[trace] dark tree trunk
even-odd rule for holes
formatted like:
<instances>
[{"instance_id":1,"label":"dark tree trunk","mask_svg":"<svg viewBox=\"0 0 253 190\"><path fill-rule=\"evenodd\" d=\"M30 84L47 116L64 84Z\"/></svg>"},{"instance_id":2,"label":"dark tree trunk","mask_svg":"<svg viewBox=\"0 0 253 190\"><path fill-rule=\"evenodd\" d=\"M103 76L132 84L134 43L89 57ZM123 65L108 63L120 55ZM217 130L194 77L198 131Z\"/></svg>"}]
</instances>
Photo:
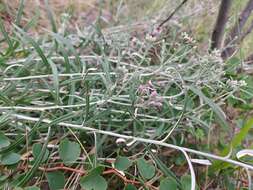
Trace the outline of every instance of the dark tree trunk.
<instances>
[{"instance_id":1,"label":"dark tree trunk","mask_svg":"<svg viewBox=\"0 0 253 190\"><path fill-rule=\"evenodd\" d=\"M220 5L219 11L215 26L212 34L211 41L211 50L216 49L214 48L220 49L221 47L224 34L224 31L225 27L228 17L229 10L232 2L232 0L222 0L221 4Z\"/></svg>"},{"instance_id":2,"label":"dark tree trunk","mask_svg":"<svg viewBox=\"0 0 253 190\"><path fill-rule=\"evenodd\" d=\"M245 37L245 36L251 32L252 28L252 26L251 25L245 33L242 33L243 28L245 25L253 10L253 0L249 0L243 11L241 13L236 23L232 29L228 37L226 38L225 43L224 49L222 53L223 60L224 59L226 59L230 57L235 53L237 48L236 47Z\"/></svg>"}]
</instances>

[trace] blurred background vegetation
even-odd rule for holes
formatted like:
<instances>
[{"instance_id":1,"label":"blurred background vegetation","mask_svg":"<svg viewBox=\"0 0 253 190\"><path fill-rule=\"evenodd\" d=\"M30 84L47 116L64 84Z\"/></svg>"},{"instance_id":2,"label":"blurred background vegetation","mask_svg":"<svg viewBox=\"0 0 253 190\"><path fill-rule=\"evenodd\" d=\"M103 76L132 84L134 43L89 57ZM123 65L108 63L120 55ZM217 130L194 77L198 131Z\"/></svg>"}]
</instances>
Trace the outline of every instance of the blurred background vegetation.
<instances>
[{"instance_id":1,"label":"blurred background vegetation","mask_svg":"<svg viewBox=\"0 0 253 190\"><path fill-rule=\"evenodd\" d=\"M175 7L178 3L178 1L172 0L108 0L84 0L86 1L78 0L50 0L49 3L53 10L58 21L59 22L63 13L69 13L72 19L73 28L76 25L83 26L91 24L98 16L101 9L107 25L114 25L130 23L138 21L151 21L150 18L153 18L154 25L158 21L166 17ZM217 14L219 4L220 0L190 0L179 12L173 19L177 21L180 17L180 22L187 32L191 33L199 43L199 46L207 48L209 44L210 37ZM36 33L41 33L43 29L50 27L50 24L47 18L45 8L43 8L43 3L37 0L26 0L29 6L25 6L24 17L28 19L35 15L40 10L40 19L36 22L38 22ZM0 0L0 13L1 17L6 18L5 20L7 27L9 22L13 19L18 7L19 1L15 0L10 1L6 0ZM239 14L247 2L247 0L234 0L232 6L232 10L229 17L229 21L226 32L234 25ZM251 52L251 48L253 44L253 35L251 34L244 40L241 46L240 56L244 57ZM42 8L43 9L38 9L38 5Z\"/></svg>"}]
</instances>

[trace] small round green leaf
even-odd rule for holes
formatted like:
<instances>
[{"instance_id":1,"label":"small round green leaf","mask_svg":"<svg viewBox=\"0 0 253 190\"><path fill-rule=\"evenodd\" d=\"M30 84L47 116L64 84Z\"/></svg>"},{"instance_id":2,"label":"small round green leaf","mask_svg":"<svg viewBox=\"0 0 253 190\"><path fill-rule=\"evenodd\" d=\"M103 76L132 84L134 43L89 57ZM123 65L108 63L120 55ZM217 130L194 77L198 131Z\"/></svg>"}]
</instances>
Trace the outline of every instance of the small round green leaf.
<instances>
[{"instance_id":1,"label":"small round green leaf","mask_svg":"<svg viewBox=\"0 0 253 190\"><path fill-rule=\"evenodd\" d=\"M7 154L2 156L1 160L1 164L4 165L12 165L18 163L20 161L21 157L19 154L15 153L9 153Z\"/></svg>"},{"instance_id":2,"label":"small round green leaf","mask_svg":"<svg viewBox=\"0 0 253 190\"><path fill-rule=\"evenodd\" d=\"M3 148L8 147L10 144L10 142L8 138L1 132L0 133L0 149Z\"/></svg>"},{"instance_id":3,"label":"small round green leaf","mask_svg":"<svg viewBox=\"0 0 253 190\"><path fill-rule=\"evenodd\" d=\"M65 184L65 178L63 173L59 171L55 171L57 172L50 172L46 174L47 179L49 186L50 190L56 190L63 189Z\"/></svg>"},{"instance_id":4,"label":"small round green leaf","mask_svg":"<svg viewBox=\"0 0 253 190\"><path fill-rule=\"evenodd\" d=\"M177 184L176 180L175 180L171 178L166 178L162 180L161 180L159 188L159 190L169 190L167 189L173 190L177 190Z\"/></svg>"},{"instance_id":5,"label":"small round green leaf","mask_svg":"<svg viewBox=\"0 0 253 190\"><path fill-rule=\"evenodd\" d=\"M34 157L34 159L37 159L42 150L42 145L39 143L37 143L33 145L32 148L32 153ZM41 162L43 163L44 162L48 159L49 155L49 150L48 152L47 148Z\"/></svg>"},{"instance_id":6,"label":"small round green leaf","mask_svg":"<svg viewBox=\"0 0 253 190\"><path fill-rule=\"evenodd\" d=\"M70 164L76 161L78 158L81 152L80 145L78 143L69 141L68 139L63 139L65 140L62 140L59 146L59 153L60 157L66 165Z\"/></svg>"},{"instance_id":7,"label":"small round green leaf","mask_svg":"<svg viewBox=\"0 0 253 190\"><path fill-rule=\"evenodd\" d=\"M107 184L106 180L101 176L96 174L93 175L92 174L85 176L81 178L80 183L81 187L85 189L86 190L106 190L107 188Z\"/></svg>"},{"instance_id":8,"label":"small round green leaf","mask_svg":"<svg viewBox=\"0 0 253 190\"><path fill-rule=\"evenodd\" d=\"M137 190L137 189L134 185L130 184L129 184L125 186L124 190Z\"/></svg>"},{"instance_id":9,"label":"small round green leaf","mask_svg":"<svg viewBox=\"0 0 253 190\"><path fill-rule=\"evenodd\" d=\"M144 158L141 158L137 160L137 166L140 173L143 178L147 179L151 179L155 174L155 168L151 163L147 163Z\"/></svg>"},{"instance_id":10,"label":"small round green leaf","mask_svg":"<svg viewBox=\"0 0 253 190\"><path fill-rule=\"evenodd\" d=\"M124 157L118 156L116 159L115 163L114 164L116 169L121 170L119 171L123 171L127 169L131 166L132 162L126 157Z\"/></svg>"}]
</instances>

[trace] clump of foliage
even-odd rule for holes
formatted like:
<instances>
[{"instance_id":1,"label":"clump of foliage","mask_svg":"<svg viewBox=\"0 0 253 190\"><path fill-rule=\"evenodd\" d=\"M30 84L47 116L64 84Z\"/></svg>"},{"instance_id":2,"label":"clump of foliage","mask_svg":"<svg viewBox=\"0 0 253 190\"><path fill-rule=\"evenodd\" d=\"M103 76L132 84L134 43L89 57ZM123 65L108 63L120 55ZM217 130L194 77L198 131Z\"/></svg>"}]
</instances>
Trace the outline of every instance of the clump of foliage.
<instances>
[{"instance_id":1,"label":"clump of foliage","mask_svg":"<svg viewBox=\"0 0 253 190\"><path fill-rule=\"evenodd\" d=\"M225 64L216 51L203 53L198 50L196 41L179 27L172 27L169 32L155 37L133 37L133 32L125 32L135 30L134 25L120 30L116 27L103 29L99 26L99 20L95 25L84 29L78 28L76 33L69 33L65 26L69 23L67 16L58 30L49 6L47 9L53 30L38 38L29 36L27 31L32 24L21 27L19 23L23 5L22 1L16 21L13 25L12 35L7 32L1 21L0 26L4 39L1 43L7 48L1 49L0 66L0 130L0 168L1 172L0 181L1 189L15 188L20 189L82 189L93 190L116 189L137 189L141 187L148 189L192 189L200 187L210 187L219 188L240 186L246 188L249 184L247 175L253 167L245 157L249 152L239 152L253 123L252 119L246 122L242 119L234 126L224 112L228 105L242 109L250 109L249 105L252 98L252 88L248 86L249 76L235 74L239 61L234 59ZM216 152L224 157L214 155L205 152ZM243 159L244 162L232 160L236 158Z\"/></svg>"}]
</instances>

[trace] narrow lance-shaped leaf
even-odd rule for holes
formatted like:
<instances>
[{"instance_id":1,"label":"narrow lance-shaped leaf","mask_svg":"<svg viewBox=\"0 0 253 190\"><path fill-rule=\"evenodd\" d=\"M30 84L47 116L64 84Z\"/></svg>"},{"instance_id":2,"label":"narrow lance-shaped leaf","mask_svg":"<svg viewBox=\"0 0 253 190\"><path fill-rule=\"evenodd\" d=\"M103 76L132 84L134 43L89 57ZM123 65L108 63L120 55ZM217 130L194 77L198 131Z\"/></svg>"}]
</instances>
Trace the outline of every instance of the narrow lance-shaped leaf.
<instances>
[{"instance_id":1,"label":"narrow lance-shaped leaf","mask_svg":"<svg viewBox=\"0 0 253 190\"><path fill-rule=\"evenodd\" d=\"M11 143L11 145L6 148L5 148L2 150L0 150L0 154L3 154L11 151L21 144L26 140L27 136L23 136L21 137L15 141L16 142ZM36 122L36 123L30 132L29 131L28 137L32 136L38 129L39 128L41 123L42 118L42 116L38 122Z\"/></svg>"},{"instance_id":2,"label":"narrow lance-shaped leaf","mask_svg":"<svg viewBox=\"0 0 253 190\"><path fill-rule=\"evenodd\" d=\"M32 153L34 157L35 160L38 158L42 150L42 145L39 143L35 143L37 144L33 144L32 149ZM41 163L45 162L49 156L49 152L46 148L46 150L43 157L41 161Z\"/></svg>"},{"instance_id":3,"label":"narrow lance-shaped leaf","mask_svg":"<svg viewBox=\"0 0 253 190\"><path fill-rule=\"evenodd\" d=\"M24 8L25 0L20 0L18 11L15 22L16 25L19 26L21 21L22 16Z\"/></svg>"},{"instance_id":4,"label":"narrow lance-shaped leaf","mask_svg":"<svg viewBox=\"0 0 253 190\"><path fill-rule=\"evenodd\" d=\"M19 33L22 34L23 38L20 40L23 40L31 44L34 48L38 54L41 58L43 63L44 63L49 69L50 65L47 58L43 52L43 51L40 47L38 43L36 42L30 37L20 28L19 27L14 25L14 26Z\"/></svg>"},{"instance_id":5,"label":"narrow lance-shaped leaf","mask_svg":"<svg viewBox=\"0 0 253 190\"><path fill-rule=\"evenodd\" d=\"M51 128L49 125L48 130L48 131L47 135L46 140L42 148L41 152L35 161L32 167L20 181L19 180L17 186L20 186L21 187L25 185L32 177L37 170L39 166L40 165L46 151L47 145L49 141L51 133Z\"/></svg>"},{"instance_id":6,"label":"narrow lance-shaped leaf","mask_svg":"<svg viewBox=\"0 0 253 190\"><path fill-rule=\"evenodd\" d=\"M0 16L0 31L3 35L4 38L8 45L9 46L9 50L8 49L7 52L10 51L8 50L13 51L13 45L12 41L7 32L5 29L3 22Z\"/></svg>"},{"instance_id":7,"label":"narrow lance-shaped leaf","mask_svg":"<svg viewBox=\"0 0 253 190\"><path fill-rule=\"evenodd\" d=\"M163 162L155 155L154 154L153 152L148 149L148 150L155 162L157 166L162 172L165 176L173 179L176 181L178 186L181 187L182 187L181 184L181 182L177 177Z\"/></svg>"},{"instance_id":8,"label":"narrow lance-shaped leaf","mask_svg":"<svg viewBox=\"0 0 253 190\"><path fill-rule=\"evenodd\" d=\"M52 31L55 33L57 33L57 28L56 23L54 18L53 13L50 6L48 2L48 0L45 0L45 3L48 17L50 21L52 27Z\"/></svg>"},{"instance_id":9,"label":"narrow lance-shaped leaf","mask_svg":"<svg viewBox=\"0 0 253 190\"><path fill-rule=\"evenodd\" d=\"M190 86L189 89L196 94L201 98L211 107L213 111L216 115L218 118L218 120L221 126L225 128L223 129L229 129L229 127L225 118L225 115L221 108L210 99L203 94L203 92L196 88L192 86Z\"/></svg>"}]
</instances>

